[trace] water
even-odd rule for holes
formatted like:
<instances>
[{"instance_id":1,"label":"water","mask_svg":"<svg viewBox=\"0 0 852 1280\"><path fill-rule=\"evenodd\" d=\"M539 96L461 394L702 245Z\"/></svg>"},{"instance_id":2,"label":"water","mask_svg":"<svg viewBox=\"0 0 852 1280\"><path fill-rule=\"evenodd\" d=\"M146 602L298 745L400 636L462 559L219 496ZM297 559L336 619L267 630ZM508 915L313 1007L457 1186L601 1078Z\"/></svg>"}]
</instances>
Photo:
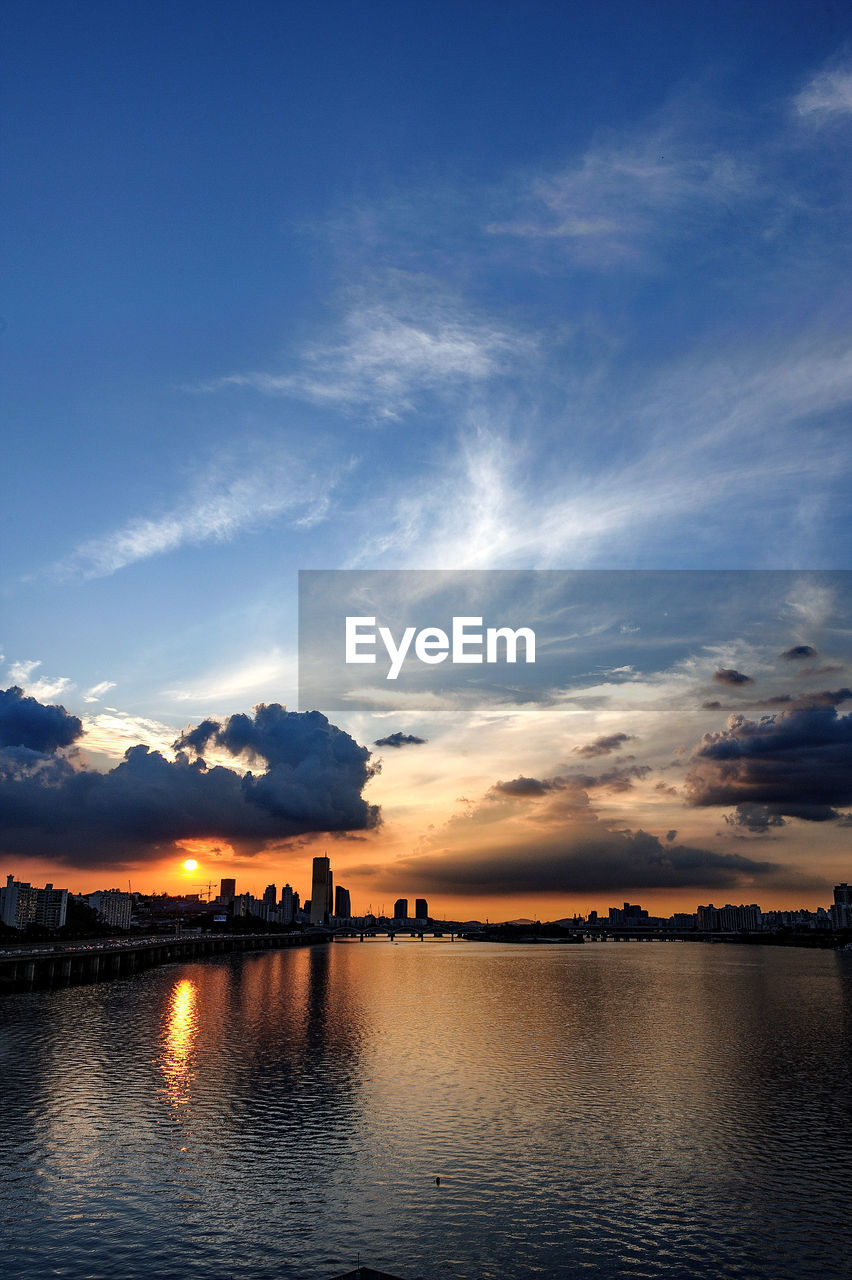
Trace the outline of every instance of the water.
<instances>
[{"instance_id":1,"label":"water","mask_svg":"<svg viewBox=\"0 0 852 1280\"><path fill-rule=\"evenodd\" d=\"M833 1280L852 1274L852 958L832 952L692 944L537 946L376 940L238 956L152 970L132 979L2 998L1 1271L8 1279L131 1280L327 1280L362 1263L415 1279L720 1277Z\"/></svg>"}]
</instances>

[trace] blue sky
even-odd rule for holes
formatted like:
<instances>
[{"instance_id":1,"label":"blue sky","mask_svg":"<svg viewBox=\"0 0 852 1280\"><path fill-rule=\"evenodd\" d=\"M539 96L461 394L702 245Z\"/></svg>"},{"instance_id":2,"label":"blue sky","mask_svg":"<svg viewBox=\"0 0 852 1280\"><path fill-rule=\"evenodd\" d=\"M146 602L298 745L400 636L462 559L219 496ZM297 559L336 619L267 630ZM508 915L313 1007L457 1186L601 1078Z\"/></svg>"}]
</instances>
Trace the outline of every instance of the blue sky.
<instances>
[{"instance_id":1,"label":"blue sky","mask_svg":"<svg viewBox=\"0 0 852 1280\"><path fill-rule=\"evenodd\" d=\"M844 568L850 564L850 141L852 137L852 15L844 5L801 3L413 3L68 5L49 2L4 8L4 462L0 513L3 682L89 718L89 749L102 761L140 740L162 745L176 727L273 701L296 705L296 573L306 568Z\"/></svg>"}]
</instances>

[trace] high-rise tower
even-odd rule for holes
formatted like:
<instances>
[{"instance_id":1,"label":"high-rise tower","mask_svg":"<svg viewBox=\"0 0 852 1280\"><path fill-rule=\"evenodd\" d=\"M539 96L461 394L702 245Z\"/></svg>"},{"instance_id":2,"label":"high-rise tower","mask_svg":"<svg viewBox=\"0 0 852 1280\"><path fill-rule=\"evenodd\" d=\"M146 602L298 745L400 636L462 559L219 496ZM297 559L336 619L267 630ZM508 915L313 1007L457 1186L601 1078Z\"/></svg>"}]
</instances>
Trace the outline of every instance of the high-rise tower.
<instances>
[{"instance_id":1,"label":"high-rise tower","mask_svg":"<svg viewBox=\"0 0 852 1280\"><path fill-rule=\"evenodd\" d=\"M329 859L327 855L313 857L310 925L323 925L331 909L332 876Z\"/></svg>"},{"instance_id":2,"label":"high-rise tower","mask_svg":"<svg viewBox=\"0 0 852 1280\"><path fill-rule=\"evenodd\" d=\"M335 900L334 915L339 918L346 919L351 918L351 903L349 890L338 885L335 890Z\"/></svg>"}]
</instances>

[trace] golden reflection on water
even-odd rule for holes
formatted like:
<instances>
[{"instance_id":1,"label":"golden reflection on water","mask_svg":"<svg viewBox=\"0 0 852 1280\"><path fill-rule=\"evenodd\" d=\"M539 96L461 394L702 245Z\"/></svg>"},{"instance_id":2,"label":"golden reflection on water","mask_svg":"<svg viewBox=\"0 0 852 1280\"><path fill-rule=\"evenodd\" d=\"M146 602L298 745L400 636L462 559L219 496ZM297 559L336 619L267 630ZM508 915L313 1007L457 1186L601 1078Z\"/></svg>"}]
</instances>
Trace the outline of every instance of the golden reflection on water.
<instances>
[{"instance_id":1,"label":"golden reflection on water","mask_svg":"<svg viewBox=\"0 0 852 1280\"><path fill-rule=\"evenodd\" d=\"M184 978L177 982L173 988L162 1034L163 1048L159 1063L164 1081L164 1092L167 1103L175 1108L186 1108L192 1099L192 1086L195 1076L195 1049L198 1032L197 985L191 978Z\"/></svg>"}]
</instances>

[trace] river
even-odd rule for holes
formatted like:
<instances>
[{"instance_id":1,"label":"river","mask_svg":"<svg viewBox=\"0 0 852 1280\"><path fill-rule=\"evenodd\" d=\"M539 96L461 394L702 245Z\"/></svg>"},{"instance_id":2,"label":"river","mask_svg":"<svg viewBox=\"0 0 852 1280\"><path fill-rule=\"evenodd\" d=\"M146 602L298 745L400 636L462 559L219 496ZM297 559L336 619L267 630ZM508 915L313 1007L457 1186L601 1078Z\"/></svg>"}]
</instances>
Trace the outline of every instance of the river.
<instances>
[{"instance_id":1,"label":"river","mask_svg":"<svg viewBox=\"0 0 852 1280\"><path fill-rule=\"evenodd\" d=\"M570 946L480 944L439 939L354 941L166 966L123 980L4 996L1 1002L3 1275L9 1280L327 1280L362 1263L414 1280L711 1278L833 1280L849 1276L852 1211L852 956L832 952L692 943L613 943Z\"/></svg>"}]
</instances>

